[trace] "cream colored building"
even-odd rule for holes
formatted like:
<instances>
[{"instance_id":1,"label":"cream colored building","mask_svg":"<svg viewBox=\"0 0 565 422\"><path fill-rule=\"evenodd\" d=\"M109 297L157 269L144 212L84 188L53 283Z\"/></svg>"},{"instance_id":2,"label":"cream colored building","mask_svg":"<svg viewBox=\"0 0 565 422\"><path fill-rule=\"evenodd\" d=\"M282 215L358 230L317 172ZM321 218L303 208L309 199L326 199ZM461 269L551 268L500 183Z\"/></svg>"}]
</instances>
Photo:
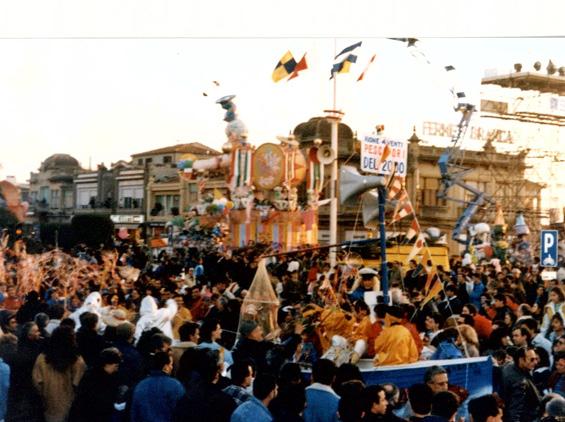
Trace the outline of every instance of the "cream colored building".
<instances>
[{"instance_id":1,"label":"cream colored building","mask_svg":"<svg viewBox=\"0 0 565 422\"><path fill-rule=\"evenodd\" d=\"M173 218L173 209L177 209L180 215L187 213L201 199L201 195L216 188L226 191L225 174L223 170L217 171L210 171L206 176L207 182L201 182L202 177L188 180L181 179L176 164L186 154L193 154L199 159L205 159L222 153L197 142L192 143L175 145L132 155L132 163L144 166L148 175L145 187L145 214L150 236L159 237L163 231L166 223ZM160 203L160 207L155 206Z\"/></svg>"},{"instance_id":2,"label":"cream colored building","mask_svg":"<svg viewBox=\"0 0 565 422\"><path fill-rule=\"evenodd\" d=\"M78 161L73 157L67 154L54 154L46 159L42 162L38 171L30 173L29 187L30 209L29 221L33 223L46 222L68 222L73 214L74 206L74 193L75 191L74 180L77 175L83 171Z\"/></svg>"},{"instance_id":3,"label":"cream colored building","mask_svg":"<svg viewBox=\"0 0 565 422\"><path fill-rule=\"evenodd\" d=\"M540 210L542 185L526 179L525 174L528 169L525 160L525 153L499 153L491 142L487 142L479 151L464 151L464 166L473 169L465 178L465 182L492 196L503 205L508 223L513 224L517 211L524 211L526 216L539 214ZM451 253L459 253L461 246L451 239L451 232L457 220L463 213L466 205L452 201L441 201L436 198L440 183L440 174L437 162L445 148L431 145L431 141L426 142L414 133L408 140L408 168L406 182L408 192L422 228L437 227L446 233ZM339 207L338 216L338 242L364 239L375 236L375 231L364 227L361 203L353 201ZM311 148L314 139L321 139L324 144L330 144L331 125L324 117L315 117L304 123L299 124L294 130L294 134L301 143L301 148ZM344 163L360 168L360 144L350 127L340 122L338 134L338 158L340 167ZM329 206L322 206L319 210L319 238L321 243L327 243L329 239ZM494 223L495 207L490 206L480 210L471 221ZM406 232L410 224L410 218L406 218L398 223L387 226L388 234ZM449 192L450 196L460 200L470 200L469 194L458 187L453 187ZM330 166L326 166L326 173L326 188L329 184ZM532 229L540 228L534 221ZM328 195L327 187L324 195Z\"/></svg>"},{"instance_id":4,"label":"cream colored building","mask_svg":"<svg viewBox=\"0 0 565 422\"><path fill-rule=\"evenodd\" d=\"M565 79L563 68L557 73L548 74L549 70L540 68L524 71L520 68L517 72L485 76L482 81L481 122L487 127L496 127L510 134L506 139L497 139L494 145L504 151L523 151L526 155L525 159L527 164L526 178L531 181L545 184L541 196L541 224L563 222L563 209L565 201Z\"/></svg>"}]
</instances>

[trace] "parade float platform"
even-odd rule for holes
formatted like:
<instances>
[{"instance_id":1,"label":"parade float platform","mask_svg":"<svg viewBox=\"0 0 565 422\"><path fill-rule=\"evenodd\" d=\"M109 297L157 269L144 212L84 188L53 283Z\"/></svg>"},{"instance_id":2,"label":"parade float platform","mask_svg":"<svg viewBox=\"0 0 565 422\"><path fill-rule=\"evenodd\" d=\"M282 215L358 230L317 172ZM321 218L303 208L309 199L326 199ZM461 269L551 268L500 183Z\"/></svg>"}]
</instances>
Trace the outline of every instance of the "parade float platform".
<instances>
[{"instance_id":1,"label":"parade float platform","mask_svg":"<svg viewBox=\"0 0 565 422\"><path fill-rule=\"evenodd\" d=\"M240 247L247 246L249 242L275 244L286 250L296 249L302 245L312 245L318 243L318 220L317 211L309 209L302 211L285 211L271 210L267 213L263 214L255 210L248 214L243 210L235 210L230 212L229 217L231 238L231 247Z\"/></svg>"},{"instance_id":2,"label":"parade float platform","mask_svg":"<svg viewBox=\"0 0 565 422\"><path fill-rule=\"evenodd\" d=\"M448 372L449 384L461 387L468 391L470 397L474 397L492 393L492 382L493 366L491 356L455 359L447 360L431 360L421 361L411 364L374 367L372 359L361 359L358 365L366 385L372 385L392 382L400 388L407 388L414 384L423 382L425 373L431 366L441 366ZM311 371L304 368L303 373L309 376Z\"/></svg>"}]
</instances>

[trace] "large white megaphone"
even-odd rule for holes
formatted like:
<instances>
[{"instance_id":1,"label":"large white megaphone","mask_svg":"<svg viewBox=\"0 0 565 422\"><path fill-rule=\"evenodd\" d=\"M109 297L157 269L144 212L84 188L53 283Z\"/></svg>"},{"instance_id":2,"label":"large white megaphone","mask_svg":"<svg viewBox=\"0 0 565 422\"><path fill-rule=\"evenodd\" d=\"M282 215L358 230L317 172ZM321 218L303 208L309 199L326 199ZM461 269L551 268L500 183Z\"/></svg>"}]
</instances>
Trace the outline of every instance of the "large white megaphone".
<instances>
[{"instance_id":1,"label":"large white megaphone","mask_svg":"<svg viewBox=\"0 0 565 422\"><path fill-rule=\"evenodd\" d=\"M340 172L339 190L340 196L340 203L342 204L351 198L373 188L385 186L385 180L384 176L371 176L361 175L355 167L349 166L342 166Z\"/></svg>"},{"instance_id":2,"label":"large white megaphone","mask_svg":"<svg viewBox=\"0 0 565 422\"><path fill-rule=\"evenodd\" d=\"M319 147L318 147L317 151L316 156L321 165L326 165L331 164L336 158L336 152L328 145L323 145Z\"/></svg>"},{"instance_id":3,"label":"large white megaphone","mask_svg":"<svg viewBox=\"0 0 565 422\"><path fill-rule=\"evenodd\" d=\"M372 191L365 192L362 197L362 210L363 222L365 227L375 226L374 222L377 220L379 212L378 205L378 192L375 190L370 190Z\"/></svg>"}]
</instances>

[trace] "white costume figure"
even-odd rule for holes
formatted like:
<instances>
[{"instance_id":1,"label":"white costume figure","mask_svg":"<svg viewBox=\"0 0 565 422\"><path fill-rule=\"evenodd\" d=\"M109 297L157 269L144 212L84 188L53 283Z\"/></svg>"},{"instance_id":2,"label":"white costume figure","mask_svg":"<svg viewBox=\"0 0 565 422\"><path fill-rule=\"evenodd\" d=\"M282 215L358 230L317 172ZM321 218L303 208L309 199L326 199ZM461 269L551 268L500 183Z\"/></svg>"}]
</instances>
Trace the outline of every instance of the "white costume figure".
<instances>
[{"instance_id":1,"label":"white costume figure","mask_svg":"<svg viewBox=\"0 0 565 422\"><path fill-rule=\"evenodd\" d=\"M99 320L98 331L103 332L105 328L105 324L103 323L101 318L102 312L102 298L100 292L91 292L87 297L81 307L71 314L70 318L74 320L76 324L76 330L77 332L81 325L80 320L80 315L86 312L90 312L95 314L99 316Z\"/></svg>"},{"instance_id":2,"label":"white costume figure","mask_svg":"<svg viewBox=\"0 0 565 422\"><path fill-rule=\"evenodd\" d=\"M172 339L173 338L172 325L171 323L178 310L178 306L174 299L167 299L165 307L159 309L155 300L152 296L145 296L141 303L140 310L140 318L136 324L135 337L136 344L143 332L155 327L159 328L165 335Z\"/></svg>"}]
</instances>

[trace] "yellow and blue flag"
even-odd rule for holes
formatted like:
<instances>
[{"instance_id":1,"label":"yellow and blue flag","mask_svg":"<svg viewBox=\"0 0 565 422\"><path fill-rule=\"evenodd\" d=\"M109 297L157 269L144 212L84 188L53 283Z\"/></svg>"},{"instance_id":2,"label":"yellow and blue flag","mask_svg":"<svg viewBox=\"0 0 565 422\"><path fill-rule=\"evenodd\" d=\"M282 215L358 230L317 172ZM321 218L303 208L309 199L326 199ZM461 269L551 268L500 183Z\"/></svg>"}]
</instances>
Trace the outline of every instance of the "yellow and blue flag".
<instances>
[{"instance_id":1,"label":"yellow and blue flag","mask_svg":"<svg viewBox=\"0 0 565 422\"><path fill-rule=\"evenodd\" d=\"M279 61L276 66L273 72L272 77L273 81L277 82L287 77L293 73L297 65L297 64L291 52L287 51Z\"/></svg>"},{"instance_id":2,"label":"yellow and blue flag","mask_svg":"<svg viewBox=\"0 0 565 422\"><path fill-rule=\"evenodd\" d=\"M330 80L334 77L335 73L348 73L350 69L351 64L356 62L358 56L351 54L347 56L344 59L337 63L335 63L332 67Z\"/></svg>"},{"instance_id":3,"label":"yellow and blue flag","mask_svg":"<svg viewBox=\"0 0 565 422\"><path fill-rule=\"evenodd\" d=\"M349 53L361 46L363 42L359 42L351 45L342 50L340 53L335 56L336 61L332 67L331 71L331 75L330 80L334 77L335 73L348 73L350 69L351 64L357 62L357 56Z\"/></svg>"}]
</instances>

